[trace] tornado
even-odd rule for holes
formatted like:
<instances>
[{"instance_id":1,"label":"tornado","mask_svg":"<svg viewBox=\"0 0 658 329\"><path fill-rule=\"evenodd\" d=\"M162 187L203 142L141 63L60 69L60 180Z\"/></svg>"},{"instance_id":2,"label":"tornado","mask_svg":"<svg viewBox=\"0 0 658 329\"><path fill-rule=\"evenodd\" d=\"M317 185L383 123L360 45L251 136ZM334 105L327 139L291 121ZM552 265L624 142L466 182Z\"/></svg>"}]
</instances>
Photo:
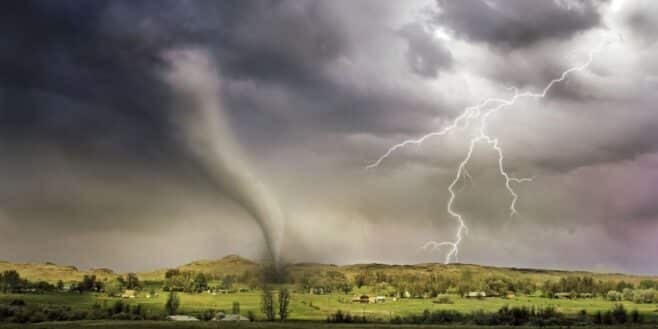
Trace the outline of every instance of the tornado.
<instances>
[{"instance_id":1,"label":"tornado","mask_svg":"<svg viewBox=\"0 0 658 329\"><path fill-rule=\"evenodd\" d=\"M212 184L241 206L259 225L266 243L268 258L278 268L284 225L284 214L275 196L250 168L248 162L235 138L228 121L221 95L221 81L219 69L215 64L208 52L202 49L178 49L164 52L163 57L167 65L162 74L163 79L171 88L175 96L176 103L172 117L176 128L192 158L210 180Z\"/></svg>"}]
</instances>

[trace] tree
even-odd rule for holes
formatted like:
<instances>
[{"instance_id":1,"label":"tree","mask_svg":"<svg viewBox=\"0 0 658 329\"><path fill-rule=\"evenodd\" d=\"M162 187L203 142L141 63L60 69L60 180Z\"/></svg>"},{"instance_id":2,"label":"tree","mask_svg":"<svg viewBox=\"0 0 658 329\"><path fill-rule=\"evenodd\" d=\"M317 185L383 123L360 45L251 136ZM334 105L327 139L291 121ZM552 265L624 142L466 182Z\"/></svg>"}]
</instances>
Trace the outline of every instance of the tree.
<instances>
[{"instance_id":1,"label":"tree","mask_svg":"<svg viewBox=\"0 0 658 329\"><path fill-rule=\"evenodd\" d=\"M274 321L276 316L275 310L274 299L272 291L268 287L264 287L263 289L261 305L262 311L265 315L267 321Z\"/></svg>"},{"instance_id":2,"label":"tree","mask_svg":"<svg viewBox=\"0 0 658 329\"><path fill-rule=\"evenodd\" d=\"M132 273L128 273L126 279L126 288L129 289L139 289L141 286L141 284L137 275L138 274Z\"/></svg>"},{"instance_id":3,"label":"tree","mask_svg":"<svg viewBox=\"0 0 658 329\"><path fill-rule=\"evenodd\" d=\"M621 299L621 293L617 292L619 291L612 290L607 292L607 299L610 301L620 301Z\"/></svg>"},{"instance_id":4,"label":"tree","mask_svg":"<svg viewBox=\"0 0 658 329\"><path fill-rule=\"evenodd\" d=\"M176 269L168 269L165 273L165 279L167 279L180 275L180 270Z\"/></svg>"},{"instance_id":5,"label":"tree","mask_svg":"<svg viewBox=\"0 0 658 329\"><path fill-rule=\"evenodd\" d=\"M62 280L58 280L57 285L56 283L56 288L61 291L62 290L64 289L64 284Z\"/></svg>"},{"instance_id":6,"label":"tree","mask_svg":"<svg viewBox=\"0 0 658 329\"><path fill-rule=\"evenodd\" d=\"M208 289L208 285L206 276L202 273L198 272L200 273L197 273L192 283L192 290L195 292L201 292Z\"/></svg>"},{"instance_id":7,"label":"tree","mask_svg":"<svg viewBox=\"0 0 658 329\"><path fill-rule=\"evenodd\" d=\"M283 288L279 290L278 301L279 299L279 316L281 320L281 321L285 321L290 313L289 309L290 299L290 293L287 288Z\"/></svg>"},{"instance_id":8,"label":"tree","mask_svg":"<svg viewBox=\"0 0 658 329\"><path fill-rule=\"evenodd\" d=\"M14 270L7 270L9 271L4 271L0 277L0 287L3 293L11 292L15 291L19 289L21 285L21 281L22 281L18 272Z\"/></svg>"},{"instance_id":9,"label":"tree","mask_svg":"<svg viewBox=\"0 0 658 329\"><path fill-rule=\"evenodd\" d=\"M367 273L359 273L361 274L357 274L354 279L355 283L355 285L359 288L367 284L367 277L368 277Z\"/></svg>"},{"instance_id":10,"label":"tree","mask_svg":"<svg viewBox=\"0 0 658 329\"><path fill-rule=\"evenodd\" d=\"M236 277L233 275L225 275L222 279L221 284L221 288L224 289L228 290L232 289L232 287L235 281L236 281Z\"/></svg>"},{"instance_id":11,"label":"tree","mask_svg":"<svg viewBox=\"0 0 658 329\"><path fill-rule=\"evenodd\" d=\"M97 279L95 275L84 275L83 280L76 285L76 290L81 293L81 292L90 291L101 291L103 288L103 283Z\"/></svg>"},{"instance_id":12,"label":"tree","mask_svg":"<svg viewBox=\"0 0 658 329\"><path fill-rule=\"evenodd\" d=\"M108 296L112 297L120 295L124 288L124 285L123 280L119 280L118 277L116 277L106 282L105 287L105 292Z\"/></svg>"},{"instance_id":13,"label":"tree","mask_svg":"<svg viewBox=\"0 0 658 329\"><path fill-rule=\"evenodd\" d=\"M623 324L627 322L628 314L623 305L624 304L618 304L613 308L612 315L613 319L616 324Z\"/></svg>"},{"instance_id":14,"label":"tree","mask_svg":"<svg viewBox=\"0 0 658 329\"><path fill-rule=\"evenodd\" d=\"M240 314L240 303L236 301L234 301L232 305L232 314Z\"/></svg>"},{"instance_id":15,"label":"tree","mask_svg":"<svg viewBox=\"0 0 658 329\"><path fill-rule=\"evenodd\" d=\"M177 292L171 291L169 295L165 304L165 312L169 315L175 315L180 305L180 301L178 295L177 297Z\"/></svg>"}]
</instances>

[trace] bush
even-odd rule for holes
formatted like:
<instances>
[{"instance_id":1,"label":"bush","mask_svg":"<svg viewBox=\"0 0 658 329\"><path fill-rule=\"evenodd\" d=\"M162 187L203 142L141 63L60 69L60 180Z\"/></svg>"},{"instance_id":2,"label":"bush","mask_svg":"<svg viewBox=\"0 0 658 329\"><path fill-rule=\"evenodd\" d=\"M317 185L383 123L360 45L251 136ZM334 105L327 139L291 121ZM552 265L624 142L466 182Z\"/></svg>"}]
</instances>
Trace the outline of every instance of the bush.
<instances>
[{"instance_id":1,"label":"bush","mask_svg":"<svg viewBox=\"0 0 658 329\"><path fill-rule=\"evenodd\" d=\"M208 321L213 320L216 314L216 311L212 309L209 309L203 312L199 315L199 319L203 321Z\"/></svg>"},{"instance_id":2,"label":"bush","mask_svg":"<svg viewBox=\"0 0 658 329\"><path fill-rule=\"evenodd\" d=\"M627 322L628 318L628 314L626 310L622 304L618 304L613 308L612 313L613 320L615 324L624 324Z\"/></svg>"},{"instance_id":3,"label":"bush","mask_svg":"<svg viewBox=\"0 0 658 329\"><path fill-rule=\"evenodd\" d=\"M21 299L14 299L16 300L12 300L9 305L12 306L24 306L27 304Z\"/></svg>"},{"instance_id":4,"label":"bush","mask_svg":"<svg viewBox=\"0 0 658 329\"><path fill-rule=\"evenodd\" d=\"M630 322L636 324L642 323L643 321L642 317L638 310L636 309L634 309L630 314Z\"/></svg>"},{"instance_id":5,"label":"bush","mask_svg":"<svg viewBox=\"0 0 658 329\"><path fill-rule=\"evenodd\" d=\"M165 312L169 315L175 315L180 305L180 300L176 293L177 292L171 291L167 299L165 306Z\"/></svg>"},{"instance_id":6,"label":"bush","mask_svg":"<svg viewBox=\"0 0 658 329\"><path fill-rule=\"evenodd\" d=\"M353 316L348 312L344 312L341 310L337 310L334 314L327 317L327 322L332 323L367 323L365 316L361 317L357 316Z\"/></svg>"},{"instance_id":7,"label":"bush","mask_svg":"<svg viewBox=\"0 0 658 329\"><path fill-rule=\"evenodd\" d=\"M617 291L614 290L608 291L607 295L607 299L610 301L620 301L622 296L620 295L622 294Z\"/></svg>"}]
</instances>

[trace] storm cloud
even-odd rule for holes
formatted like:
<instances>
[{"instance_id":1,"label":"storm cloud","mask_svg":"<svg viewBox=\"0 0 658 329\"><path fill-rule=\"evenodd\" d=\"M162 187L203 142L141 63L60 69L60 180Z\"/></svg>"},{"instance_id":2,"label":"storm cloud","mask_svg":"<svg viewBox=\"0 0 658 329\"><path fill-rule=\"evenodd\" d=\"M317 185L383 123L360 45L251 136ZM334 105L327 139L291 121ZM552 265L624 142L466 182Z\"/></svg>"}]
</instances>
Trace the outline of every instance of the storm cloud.
<instances>
[{"instance_id":1,"label":"storm cloud","mask_svg":"<svg viewBox=\"0 0 658 329\"><path fill-rule=\"evenodd\" d=\"M526 47L548 39L567 39L580 32L586 31L602 23L598 10L599 0L565 0L531 1L516 0L508 1L469 0L461 1L437 0L439 10L436 17L437 23L446 27L460 37L477 42L483 42L500 48L511 48Z\"/></svg>"},{"instance_id":2,"label":"storm cloud","mask_svg":"<svg viewBox=\"0 0 658 329\"><path fill-rule=\"evenodd\" d=\"M373 261L407 263L444 260L444 253L419 250L426 240L448 240L455 236L456 222L446 213L447 189L477 127L461 125L450 134L398 150L375 170L364 169L395 144L447 126L465 108L489 97L511 97L513 86L522 91L538 91L567 68L582 64L593 49L610 40L585 71L574 73L540 100L523 100L490 118L489 131L505 150L505 166L514 177L535 177L532 183L517 184L519 216L509 217L510 196L498 171L496 153L484 144L477 145L466 176L458 179L455 209L462 213L470 229L460 251L460 262L655 273L658 221L654 185L658 184L655 104L658 81L656 5L653 1L431 1L224 1L17 1L2 4L0 60L0 259L19 261L50 261L131 271L170 266L201 258L216 258L232 252L258 259L267 245L267 239L231 183L217 184L200 159L210 155L202 149L190 153L189 132L206 130L219 120L211 114L188 126L181 113L194 113L194 91L182 85L184 76L162 77L173 65L163 54L182 49L197 49L220 74L214 76L222 85L206 92L218 101L211 108L225 113L211 135L240 147L240 164L261 181L285 211L286 222L280 248L285 260L342 263ZM212 69L190 75L199 80Z\"/></svg>"}]
</instances>

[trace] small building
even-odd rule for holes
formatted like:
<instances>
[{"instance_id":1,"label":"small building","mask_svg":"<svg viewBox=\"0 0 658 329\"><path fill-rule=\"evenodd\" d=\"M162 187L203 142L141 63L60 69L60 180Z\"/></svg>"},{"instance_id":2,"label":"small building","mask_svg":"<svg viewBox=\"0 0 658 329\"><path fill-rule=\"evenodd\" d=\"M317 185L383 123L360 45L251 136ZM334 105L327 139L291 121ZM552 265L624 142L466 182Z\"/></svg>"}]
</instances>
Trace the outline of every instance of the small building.
<instances>
[{"instance_id":1,"label":"small building","mask_svg":"<svg viewBox=\"0 0 658 329\"><path fill-rule=\"evenodd\" d=\"M464 293L464 298L482 298L486 297L486 293L483 291L472 291L465 294Z\"/></svg>"},{"instance_id":2,"label":"small building","mask_svg":"<svg viewBox=\"0 0 658 329\"><path fill-rule=\"evenodd\" d=\"M361 295L359 299L359 302L363 304L367 304L370 303L370 297L367 295Z\"/></svg>"},{"instance_id":3,"label":"small building","mask_svg":"<svg viewBox=\"0 0 658 329\"><path fill-rule=\"evenodd\" d=\"M137 291L132 289L126 289L121 296L123 298L135 298L137 294Z\"/></svg>"},{"instance_id":4,"label":"small building","mask_svg":"<svg viewBox=\"0 0 658 329\"><path fill-rule=\"evenodd\" d=\"M171 315L167 317L168 320L175 321L200 321L198 318L190 316L184 315Z\"/></svg>"},{"instance_id":5,"label":"small building","mask_svg":"<svg viewBox=\"0 0 658 329\"><path fill-rule=\"evenodd\" d=\"M313 288L309 288L309 294L314 295L314 294L319 295L324 295L324 288L321 287L317 288L311 287Z\"/></svg>"},{"instance_id":6,"label":"small building","mask_svg":"<svg viewBox=\"0 0 658 329\"><path fill-rule=\"evenodd\" d=\"M375 299L375 303L385 303L386 301L386 297L384 296L376 296Z\"/></svg>"}]
</instances>

